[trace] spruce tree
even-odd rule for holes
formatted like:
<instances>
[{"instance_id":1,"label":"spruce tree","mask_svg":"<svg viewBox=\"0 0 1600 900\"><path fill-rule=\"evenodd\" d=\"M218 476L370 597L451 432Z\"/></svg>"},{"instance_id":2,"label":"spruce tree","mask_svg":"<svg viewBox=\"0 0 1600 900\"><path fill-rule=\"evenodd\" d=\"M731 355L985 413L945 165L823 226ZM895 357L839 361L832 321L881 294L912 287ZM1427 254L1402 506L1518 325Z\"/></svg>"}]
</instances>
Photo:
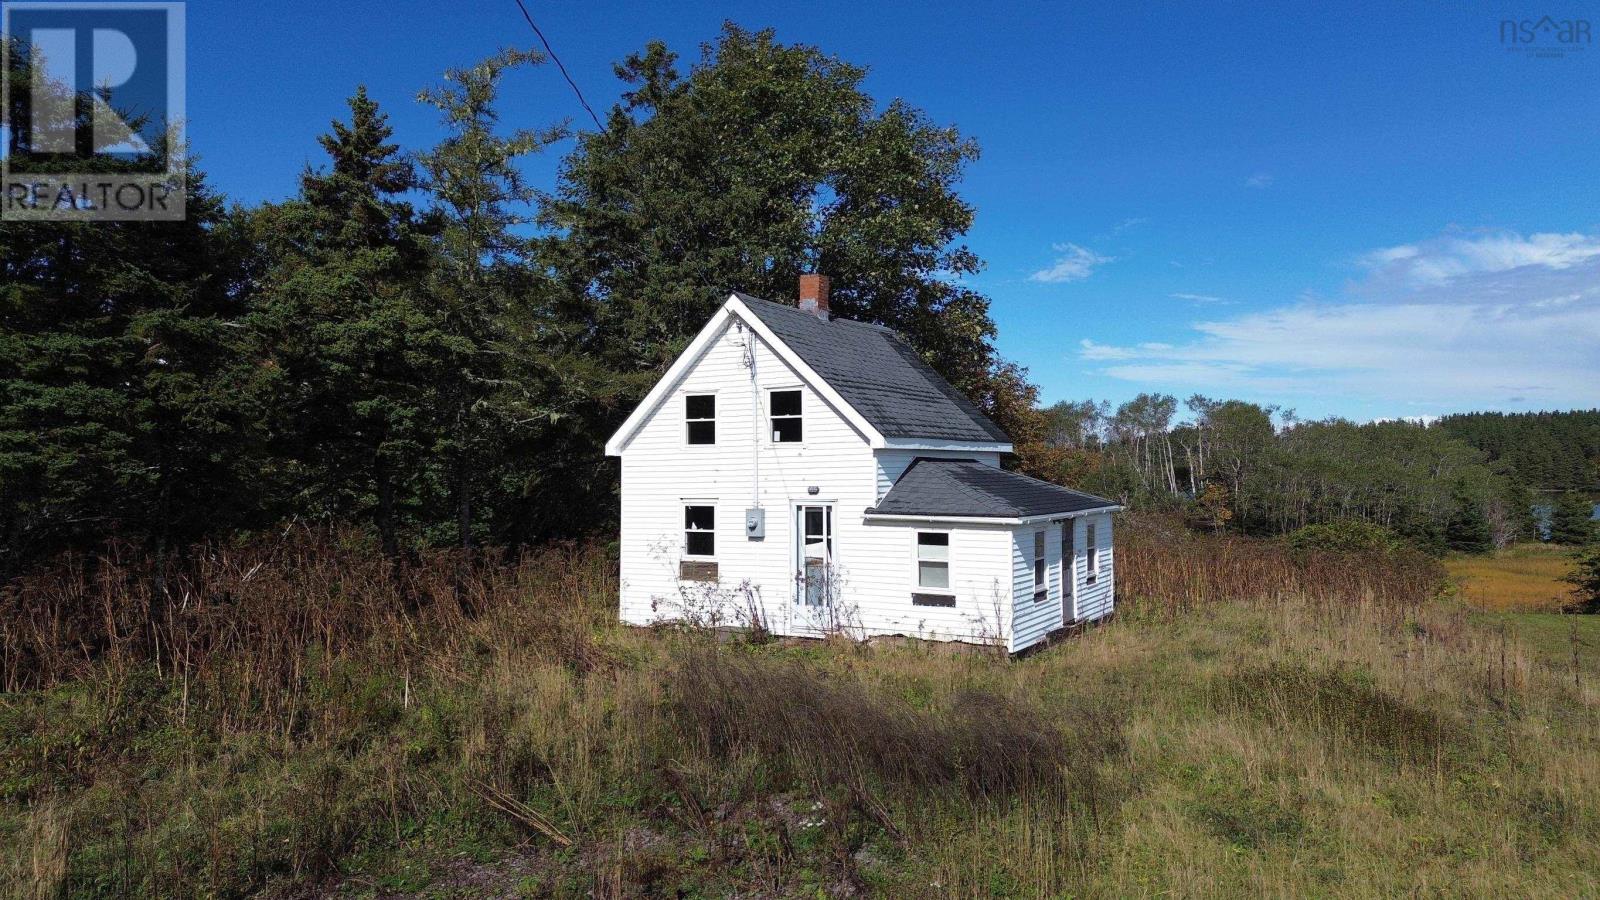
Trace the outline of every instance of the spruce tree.
<instances>
[{"instance_id":1,"label":"spruce tree","mask_svg":"<svg viewBox=\"0 0 1600 900\"><path fill-rule=\"evenodd\" d=\"M268 389L279 453L291 462L297 511L330 518L360 517L371 520L387 553L397 554L404 529L417 525L418 496L430 474L425 468L431 437L437 430L437 385L470 348L452 335L424 290L430 265L429 224L403 197L418 186L415 169L393 142L386 117L362 87L349 101L350 118L319 139L330 165L303 173L299 199L257 211L252 229L269 262L251 324L271 371Z\"/></svg>"},{"instance_id":2,"label":"spruce tree","mask_svg":"<svg viewBox=\"0 0 1600 900\"><path fill-rule=\"evenodd\" d=\"M249 401L248 383L253 377L238 321L244 311L243 252L232 221L200 172L189 169L186 219L179 221L0 221L0 575L57 549L95 548L112 535L142 544L157 558L215 531L252 524L261 512L261 462L252 439L260 413ZM13 81L28 84L27 53L8 53ZM108 158L95 163L105 171L130 164ZM151 153L163 167L168 147L157 146Z\"/></svg>"},{"instance_id":3,"label":"spruce tree","mask_svg":"<svg viewBox=\"0 0 1600 900\"><path fill-rule=\"evenodd\" d=\"M1596 524L1593 519L1593 503L1579 493L1569 493L1561 496L1552 507L1550 525L1550 540L1554 543L1577 545L1588 544L1596 539Z\"/></svg>"},{"instance_id":4,"label":"spruce tree","mask_svg":"<svg viewBox=\"0 0 1600 900\"><path fill-rule=\"evenodd\" d=\"M469 68L448 71L444 86L423 91L418 99L439 110L447 136L418 160L438 213L437 261L429 293L461 351L457 365L436 384L442 428L434 437L431 451L441 465L455 519L455 537L463 547L472 545L486 500L516 493L534 461L544 462L537 453L510 453L514 442L526 443L552 415L547 402L555 375L542 356L539 329L517 327L541 316L542 277L528 265L531 241L518 232L531 224L535 194L518 167L519 159L539 151L562 135L562 129L499 131L496 104L502 79L508 70L544 62L538 53L506 50Z\"/></svg>"}]
</instances>

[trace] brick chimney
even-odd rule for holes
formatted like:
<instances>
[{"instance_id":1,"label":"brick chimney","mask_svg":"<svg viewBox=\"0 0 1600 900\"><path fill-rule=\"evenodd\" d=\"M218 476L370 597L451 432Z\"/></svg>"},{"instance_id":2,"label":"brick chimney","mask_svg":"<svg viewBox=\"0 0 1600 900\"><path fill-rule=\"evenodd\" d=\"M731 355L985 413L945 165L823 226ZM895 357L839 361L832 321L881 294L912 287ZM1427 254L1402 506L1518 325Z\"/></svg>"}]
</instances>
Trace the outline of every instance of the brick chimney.
<instances>
[{"instance_id":1,"label":"brick chimney","mask_svg":"<svg viewBox=\"0 0 1600 900\"><path fill-rule=\"evenodd\" d=\"M799 309L811 313L826 322L829 317L829 297L830 281L828 276L820 274L800 274L799 279Z\"/></svg>"}]
</instances>

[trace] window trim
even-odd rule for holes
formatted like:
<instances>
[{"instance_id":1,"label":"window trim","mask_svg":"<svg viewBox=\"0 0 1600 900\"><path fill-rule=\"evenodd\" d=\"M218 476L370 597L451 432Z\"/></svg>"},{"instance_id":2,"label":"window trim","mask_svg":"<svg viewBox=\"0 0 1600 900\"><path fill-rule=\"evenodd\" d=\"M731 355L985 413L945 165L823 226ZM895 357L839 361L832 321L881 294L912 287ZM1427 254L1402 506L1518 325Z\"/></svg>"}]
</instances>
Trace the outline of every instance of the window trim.
<instances>
[{"instance_id":1,"label":"window trim","mask_svg":"<svg viewBox=\"0 0 1600 900\"><path fill-rule=\"evenodd\" d=\"M685 447L715 446L717 442L718 404L718 392L714 390L684 391L682 408L683 416L683 442ZM689 417L688 400L692 397L703 397L708 395L713 401L713 416L709 419ZM696 443L690 440L690 424L696 422L708 422L712 422L712 441L708 443Z\"/></svg>"},{"instance_id":2,"label":"window trim","mask_svg":"<svg viewBox=\"0 0 1600 900\"><path fill-rule=\"evenodd\" d=\"M1049 590L1049 580L1047 528L1033 529L1033 556L1031 560L1032 567L1033 591L1032 599L1034 603L1042 602L1048 598Z\"/></svg>"},{"instance_id":3,"label":"window trim","mask_svg":"<svg viewBox=\"0 0 1600 900\"><path fill-rule=\"evenodd\" d=\"M771 387L765 389L767 402L765 416L768 422L767 435L767 442L772 445L787 444L803 444L805 439L805 391L802 385ZM793 414L775 415L772 410L773 395L777 393L792 393L798 394L801 413ZM777 419L793 419L800 423L801 434L799 441L780 441L776 439L776 430L773 425Z\"/></svg>"},{"instance_id":4,"label":"window trim","mask_svg":"<svg viewBox=\"0 0 1600 900\"><path fill-rule=\"evenodd\" d=\"M912 565L911 582L914 595L919 594L953 598L956 594L954 577L955 569L953 562L953 529L913 528L911 532ZM946 536L946 556L945 563L947 588L924 587L921 582L921 544L920 537L924 534L937 534Z\"/></svg>"},{"instance_id":5,"label":"window trim","mask_svg":"<svg viewBox=\"0 0 1600 900\"><path fill-rule=\"evenodd\" d=\"M687 560L708 561L716 561L717 505L716 501L683 499L682 504L684 520L679 532L682 536L680 546L682 558ZM711 509L711 529L690 529L688 519L688 510L696 507L705 507ZM713 551L711 555L696 554L689 551L689 537L691 533L712 534Z\"/></svg>"},{"instance_id":6,"label":"window trim","mask_svg":"<svg viewBox=\"0 0 1600 900\"><path fill-rule=\"evenodd\" d=\"M1099 562L1097 541L1098 537L1096 523L1091 521L1086 521L1085 549L1086 557L1086 570L1085 585L1092 585L1097 583L1100 567Z\"/></svg>"}]
</instances>

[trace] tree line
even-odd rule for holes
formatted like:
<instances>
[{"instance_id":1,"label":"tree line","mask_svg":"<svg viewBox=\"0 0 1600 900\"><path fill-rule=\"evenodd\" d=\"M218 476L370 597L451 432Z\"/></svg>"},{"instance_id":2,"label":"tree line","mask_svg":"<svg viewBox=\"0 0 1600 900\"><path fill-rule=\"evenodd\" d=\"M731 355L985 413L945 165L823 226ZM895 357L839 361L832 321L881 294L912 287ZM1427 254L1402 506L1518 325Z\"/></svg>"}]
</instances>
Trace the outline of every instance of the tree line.
<instances>
[{"instance_id":1,"label":"tree line","mask_svg":"<svg viewBox=\"0 0 1600 900\"><path fill-rule=\"evenodd\" d=\"M941 373L1004 426L1036 414L1025 372L996 355L988 299L961 282L983 264L961 241L974 215L956 189L977 145L903 101L879 104L863 90L864 69L820 52L728 25L690 66L657 42L615 66L626 89L598 131L575 131L562 122L509 126L498 99L507 73L544 63L539 53L510 51L455 71L416 98L437 112L446 135L432 148L399 147L380 105L358 87L290 199L250 206L232 203L191 166L187 219L180 222L0 222L0 575L62 550L91 549L121 539L163 557L203 540L268 528L285 520L363 522L392 555L428 544L521 545L608 528L616 516L616 473L602 442L733 288L784 300L806 270L830 274L837 313L898 329ZM555 185L541 189L524 180L521 160L560 147L565 153ZM17 44L7 56L15 83L30 83L30 48ZM13 92L11 121L27 121L27 92Z\"/></svg>"},{"instance_id":2,"label":"tree line","mask_svg":"<svg viewBox=\"0 0 1600 900\"><path fill-rule=\"evenodd\" d=\"M1546 506L1550 538L1577 544L1593 539L1585 491L1596 489L1600 413L1593 411L1515 415L1488 413L1454 416L1432 423L1389 421L1360 424L1343 420L1303 421L1279 407L1194 395L1181 404L1170 394L1143 394L1114 408L1105 401L1061 402L1043 410L1044 432L1035 463L1048 477L1089 488L1134 506L1179 511L1200 528L1280 535L1309 525L1352 519L1383 526L1425 549L1477 552L1540 536L1534 513ZM1565 491L1552 501L1549 491Z\"/></svg>"},{"instance_id":3,"label":"tree line","mask_svg":"<svg viewBox=\"0 0 1600 900\"><path fill-rule=\"evenodd\" d=\"M896 328L937 370L1014 437L1017 469L1144 505L1182 510L1199 526L1267 533L1346 516L1373 520L1432 544L1471 546L1523 533L1526 482L1504 477L1505 466L1534 471L1496 420L1463 418L1438 427L1293 422L1283 411L1241 402L1190 398L1182 422L1173 397L1148 394L1114 411L1104 404L1063 404L1041 411L1026 371L996 354L988 299L965 283L983 262L962 242L975 213L957 189L977 144L901 99L882 105L863 90L864 69L818 50L729 25L689 65L658 41L615 65L625 90L598 130L576 131L563 122L507 125L499 94L508 73L545 63L540 53L510 50L452 72L416 98L438 114L445 137L429 148L399 147L381 107L359 86L318 143L322 157L302 173L294 197L255 205L232 203L191 164L187 219L176 222L0 222L0 577L57 553L124 541L158 557L286 522L361 522L395 559L427 544L519 546L611 529L617 512L617 473L602 444L733 288L785 300L802 272L828 273L837 314ZM564 152L555 184L538 188L521 174L525 157ZM16 83L31 83L30 48L17 44L6 57ZM27 91L10 97L9 121L28 121ZM1546 427L1565 466L1569 431ZM1550 467L1549 483L1570 484L1580 475ZM1584 454L1593 466L1593 413Z\"/></svg>"},{"instance_id":4,"label":"tree line","mask_svg":"<svg viewBox=\"0 0 1600 900\"><path fill-rule=\"evenodd\" d=\"M1560 412L1538 412L1520 413L1478 412L1444 416L1437 423L1445 432L1485 453L1489 462L1499 467L1509 477L1532 490L1546 492L1593 491L1600 487L1600 409Z\"/></svg>"}]
</instances>

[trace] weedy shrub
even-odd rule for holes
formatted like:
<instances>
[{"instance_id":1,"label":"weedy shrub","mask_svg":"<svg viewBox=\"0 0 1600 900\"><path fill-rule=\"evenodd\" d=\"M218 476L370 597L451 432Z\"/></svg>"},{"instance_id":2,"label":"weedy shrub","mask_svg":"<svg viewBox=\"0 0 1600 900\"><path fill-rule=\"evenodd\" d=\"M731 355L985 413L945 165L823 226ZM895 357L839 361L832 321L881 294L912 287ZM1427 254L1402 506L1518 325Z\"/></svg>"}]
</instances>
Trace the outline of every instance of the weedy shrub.
<instances>
[{"instance_id":1,"label":"weedy shrub","mask_svg":"<svg viewBox=\"0 0 1600 900\"><path fill-rule=\"evenodd\" d=\"M1402 551L1407 546L1393 531L1375 523L1354 519L1346 519L1303 526L1282 538L1290 548L1299 552L1370 553L1390 554Z\"/></svg>"},{"instance_id":2,"label":"weedy shrub","mask_svg":"<svg viewBox=\"0 0 1600 900\"><path fill-rule=\"evenodd\" d=\"M1096 826L1116 808L1119 787L1104 777L1107 765L1126 750L1120 725L1109 712L1082 702L1059 704L1048 714L1033 702L969 687L943 693L926 706L914 706L902 695L804 661L740 650L702 648L683 653L671 664L665 684L670 736L664 743L722 784L725 807L776 794L812 804L816 818L807 823L826 834L837 891L866 889L858 858L876 834L902 854L931 854L937 871L946 855L963 858L965 843L980 834L1009 846L1021 839L1027 846L1006 857L1005 870L1028 869L1033 882L1059 892L1092 861L1087 848ZM673 783L692 808L710 807L677 774ZM727 789L742 770L759 773L759 788ZM964 868L963 879L986 865Z\"/></svg>"}]
</instances>

